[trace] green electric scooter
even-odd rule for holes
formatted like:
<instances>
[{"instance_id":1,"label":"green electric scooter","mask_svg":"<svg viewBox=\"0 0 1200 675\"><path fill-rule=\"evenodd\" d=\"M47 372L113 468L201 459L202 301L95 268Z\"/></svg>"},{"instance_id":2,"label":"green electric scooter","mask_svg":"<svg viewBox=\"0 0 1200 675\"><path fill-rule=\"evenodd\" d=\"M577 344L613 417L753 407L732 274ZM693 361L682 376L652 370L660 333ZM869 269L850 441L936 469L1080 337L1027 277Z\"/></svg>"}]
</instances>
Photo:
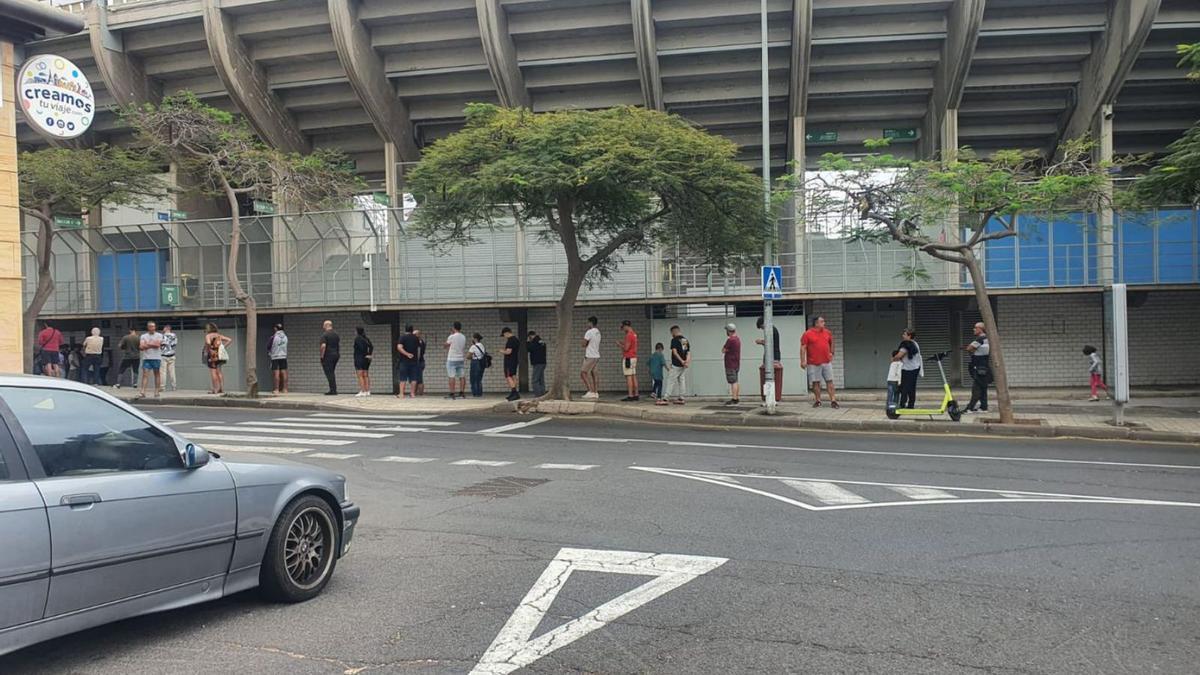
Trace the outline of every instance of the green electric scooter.
<instances>
[{"instance_id":1,"label":"green electric scooter","mask_svg":"<svg viewBox=\"0 0 1200 675\"><path fill-rule=\"evenodd\" d=\"M944 372L942 362L949 354L942 352L929 357L926 361L935 361L943 382L944 396L940 408L936 409L902 409L897 407L899 399L899 382L888 382L888 394L886 412L888 419L898 419L903 416L935 416L947 414L952 421L958 422L961 418L961 412L954 398Z\"/></svg>"}]
</instances>

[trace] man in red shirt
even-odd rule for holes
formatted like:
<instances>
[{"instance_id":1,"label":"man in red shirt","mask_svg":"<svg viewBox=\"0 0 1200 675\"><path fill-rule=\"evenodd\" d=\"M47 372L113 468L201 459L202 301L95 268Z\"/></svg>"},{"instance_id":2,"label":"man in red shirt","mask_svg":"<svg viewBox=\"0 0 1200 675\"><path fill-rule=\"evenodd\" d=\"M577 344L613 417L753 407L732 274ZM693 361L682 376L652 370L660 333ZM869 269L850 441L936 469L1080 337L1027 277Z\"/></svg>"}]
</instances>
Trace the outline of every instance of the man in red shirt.
<instances>
[{"instance_id":1,"label":"man in red shirt","mask_svg":"<svg viewBox=\"0 0 1200 675\"><path fill-rule=\"evenodd\" d=\"M63 337L60 331L52 326L50 322L45 321L43 330L37 335L37 344L40 352L43 374L52 377L60 377L60 351Z\"/></svg>"},{"instance_id":2,"label":"man in red shirt","mask_svg":"<svg viewBox=\"0 0 1200 675\"><path fill-rule=\"evenodd\" d=\"M620 324L624 335L621 340L620 345L622 353L622 368L627 384L627 396L621 401L638 401L640 398L639 394L636 369L637 365L638 337L632 327L631 321L625 320Z\"/></svg>"},{"instance_id":3,"label":"man in red shirt","mask_svg":"<svg viewBox=\"0 0 1200 675\"><path fill-rule=\"evenodd\" d=\"M739 379L741 348L741 342L736 332L736 324L730 323L724 327L728 338L722 347L723 359L727 383L730 387L731 397L724 405L738 405L740 401L740 390Z\"/></svg>"},{"instance_id":4,"label":"man in red shirt","mask_svg":"<svg viewBox=\"0 0 1200 675\"><path fill-rule=\"evenodd\" d=\"M821 407L821 381L824 380L829 396L831 407L839 408L834 387L832 363L834 352L834 338L831 332L825 328L825 318L818 316L815 320L813 326L802 335L800 353L801 367L805 369L814 397L813 407Z\"/></svg>"}]
</instances>

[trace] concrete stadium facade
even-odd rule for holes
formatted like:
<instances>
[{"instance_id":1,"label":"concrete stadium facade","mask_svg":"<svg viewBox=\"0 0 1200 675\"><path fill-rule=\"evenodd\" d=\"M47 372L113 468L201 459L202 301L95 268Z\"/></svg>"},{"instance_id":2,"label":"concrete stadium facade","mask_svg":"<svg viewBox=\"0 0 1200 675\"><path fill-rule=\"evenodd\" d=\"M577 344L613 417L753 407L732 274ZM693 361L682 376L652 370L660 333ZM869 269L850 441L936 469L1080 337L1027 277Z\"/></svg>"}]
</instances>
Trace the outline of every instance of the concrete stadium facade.
<instances>
[{"instance_id":1,"label":"concrete stadium facade","mask_svg":"<svg viewBox=\"0 0 1200 675\"><path fill-rule=\"evenodd\" d=\"M459 128L466 102L486 101L541 110L634 104L674 112L738 143L747 165L762 166L758 0L110 0L55 5L86 17L86 32L51 36L27 45L22 56L57 53L81 66L92 82L100 112L85 142L126 143L129 134L110 109L157 100L165 92L188 88L218 107L241 113L268 143L296 151L329 146L350 153L363 177L394 196L402 192L404 165L418 159L421 148ZM859 152L863 139L894 135L896 152L924 158L966 144L982 152L1015 146L1050 151L1060 139L1092 133L1100 154L1159 153L1200 115L1200 87L1187 84L1173 49L1200 34L1200 5L1186 0L772 0L768 2L770 130L767 156L776 175L790 163L811 167L824 151ZM846 283L862 274L835 253L813 253L819 242L798 225L784 224L780 237L794 277L787 300L791 314L824 314L844 332L847 364L877 360L896 323L914 323L936 343L955 348L974 315L968 289L955 277L927 287L906 287L881 270L871 288ZM1100 272L1065 284L1052 272L1058 251L1051 238L1047 280L998 290L1000 322L1062 326L1050 335L1029 331L1011 344L1018 357L1062 359L1063 367L1017 371L1015 385L1048 386L1068 379L1077 339L1103 341L1102 288L1128 256L1099 248ZM379 312L364 314L365 302L286 305L264 318L306 331L321 315L339 311L339 322L365 322L382 335L416 317L434 334L468 311L489 338L505 323L543 326L546 301L504 300L496 287L484 302L383 298ZM1148 354L1168 349L1192 360L1200 351L1200 275L1160 276L1159 243L1154 241L1155 274L1139 282L1147 319L1169 327L1147 333L1135 348ZM753 291L727 282L666 293L648 282L645 294L599 294L588 303L605 316L639 319L720 312L733 316L754 314ZM102 308L95 304L47 310L77 332L99 321L114 336L128 322L170 316L186 325L215 316L236 329L236 310L211 305L193 310ZM1200 378L1200 361L1159 372L1150 364L1136 374L1142 384L1195 384ZM874 369L848 365L837 378L854 387L872 380ZM1194 252L1181 266L1196 265L1197 215L1175 248ZM223 218L219 204L175 202L197 218ZM49 142L23 123L16 137L23 150ZM98 225L115 228L139 224L134 215L106 214ZM841 282L818 288L810 271L819 263ZM379 252L401 269L392 243ZM106 244L80 246L89 261ZM656 268L644 278L675 277ZM278 262L277 245L262 254ZM1170 335L1183 344L1158 344Z\"/></svg>"}]
</instances>

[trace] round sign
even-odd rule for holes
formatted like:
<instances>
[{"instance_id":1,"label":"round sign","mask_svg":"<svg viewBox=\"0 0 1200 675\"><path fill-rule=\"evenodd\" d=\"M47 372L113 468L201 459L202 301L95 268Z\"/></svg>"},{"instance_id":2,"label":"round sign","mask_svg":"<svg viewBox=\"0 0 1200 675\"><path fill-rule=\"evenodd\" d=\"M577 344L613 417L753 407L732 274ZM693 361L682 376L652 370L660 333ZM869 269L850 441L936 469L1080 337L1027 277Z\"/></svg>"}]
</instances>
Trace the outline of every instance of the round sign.
<instances>
[{"instance_id":1,"label":"round sign","mask_svg":"<svg viewBox=\"0 0 1200 675\"><path fill-rule=\"evenodd\" d=\"M95 99L87 78L77 66L63 57L52 55L40 55L26 61L18 76L18 99L28 122L46 134L59 138L68 139L80 136L88 129L94 116Z\"/></svg>"}]
</instances>

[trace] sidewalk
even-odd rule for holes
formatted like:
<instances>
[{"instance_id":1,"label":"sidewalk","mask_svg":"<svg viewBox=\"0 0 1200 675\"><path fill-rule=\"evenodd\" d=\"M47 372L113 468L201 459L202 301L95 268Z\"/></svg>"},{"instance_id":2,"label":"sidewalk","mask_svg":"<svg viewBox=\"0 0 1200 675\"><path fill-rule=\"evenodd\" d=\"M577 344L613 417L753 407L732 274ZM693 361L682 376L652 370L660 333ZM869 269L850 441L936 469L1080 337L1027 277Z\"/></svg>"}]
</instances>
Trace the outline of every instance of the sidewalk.
<instances>
[{"instance_id":1,"label":"sidewalk","mask_svg":"<svg viewBox=\"0 0 1200 675\"><path fill-rule=\"evenodd\" d=\"M148 397L135 401L140 405L168 405L256 408L286 410L340 410L356 412L383 412L397 414L446 414L462 412L490 412L500 403L506 403L504 396L497 394L482 397L450 400L443 394L430 394L416 398L399 399L393 395L381 394L358 398L351 394L331 396L308 393L290 393L285 395L261 394L258 398L250 399L239 393L214 395L201 390L164 391L161 398ZM134 401L138 389L126 387L115 389L105 387L105 391L123 400Z\"/></svg>"},{"instance_id":2,"label":"sidewalk","mask_svg":"<svg viewBox=\"0 0 1200 675\"><path fill-rule=\"evenodd\" d=\"M792 399L779 403L775 416L768 416L758 400L743 399L739 406L727 406L717 400L689 400L686 405L657 406L646 400L630 403L598 401L544 402L537 405L537 412L564 415L600 415L662 423L909 433L930 433L989 436L1064 437L1192 443L1200 444L1200 398L1191 395L1136 398L1126 409L1124 428L1111 425L1113 411L1111 401L1089 402L1085 398L1057 398L1047 391L1030 391L1024 396L1014 396L1014 410L1018 424L1000 425L994 403L989 413L963 415L960 423L951 422L946 415L890 420L885 417L883 398L868 395L840 397L841 409L830 408L827 399L821 408L812 408L810 400ZM513 404L503 403L497 409L509 409Z\"/></svg>"}]
</instances>

